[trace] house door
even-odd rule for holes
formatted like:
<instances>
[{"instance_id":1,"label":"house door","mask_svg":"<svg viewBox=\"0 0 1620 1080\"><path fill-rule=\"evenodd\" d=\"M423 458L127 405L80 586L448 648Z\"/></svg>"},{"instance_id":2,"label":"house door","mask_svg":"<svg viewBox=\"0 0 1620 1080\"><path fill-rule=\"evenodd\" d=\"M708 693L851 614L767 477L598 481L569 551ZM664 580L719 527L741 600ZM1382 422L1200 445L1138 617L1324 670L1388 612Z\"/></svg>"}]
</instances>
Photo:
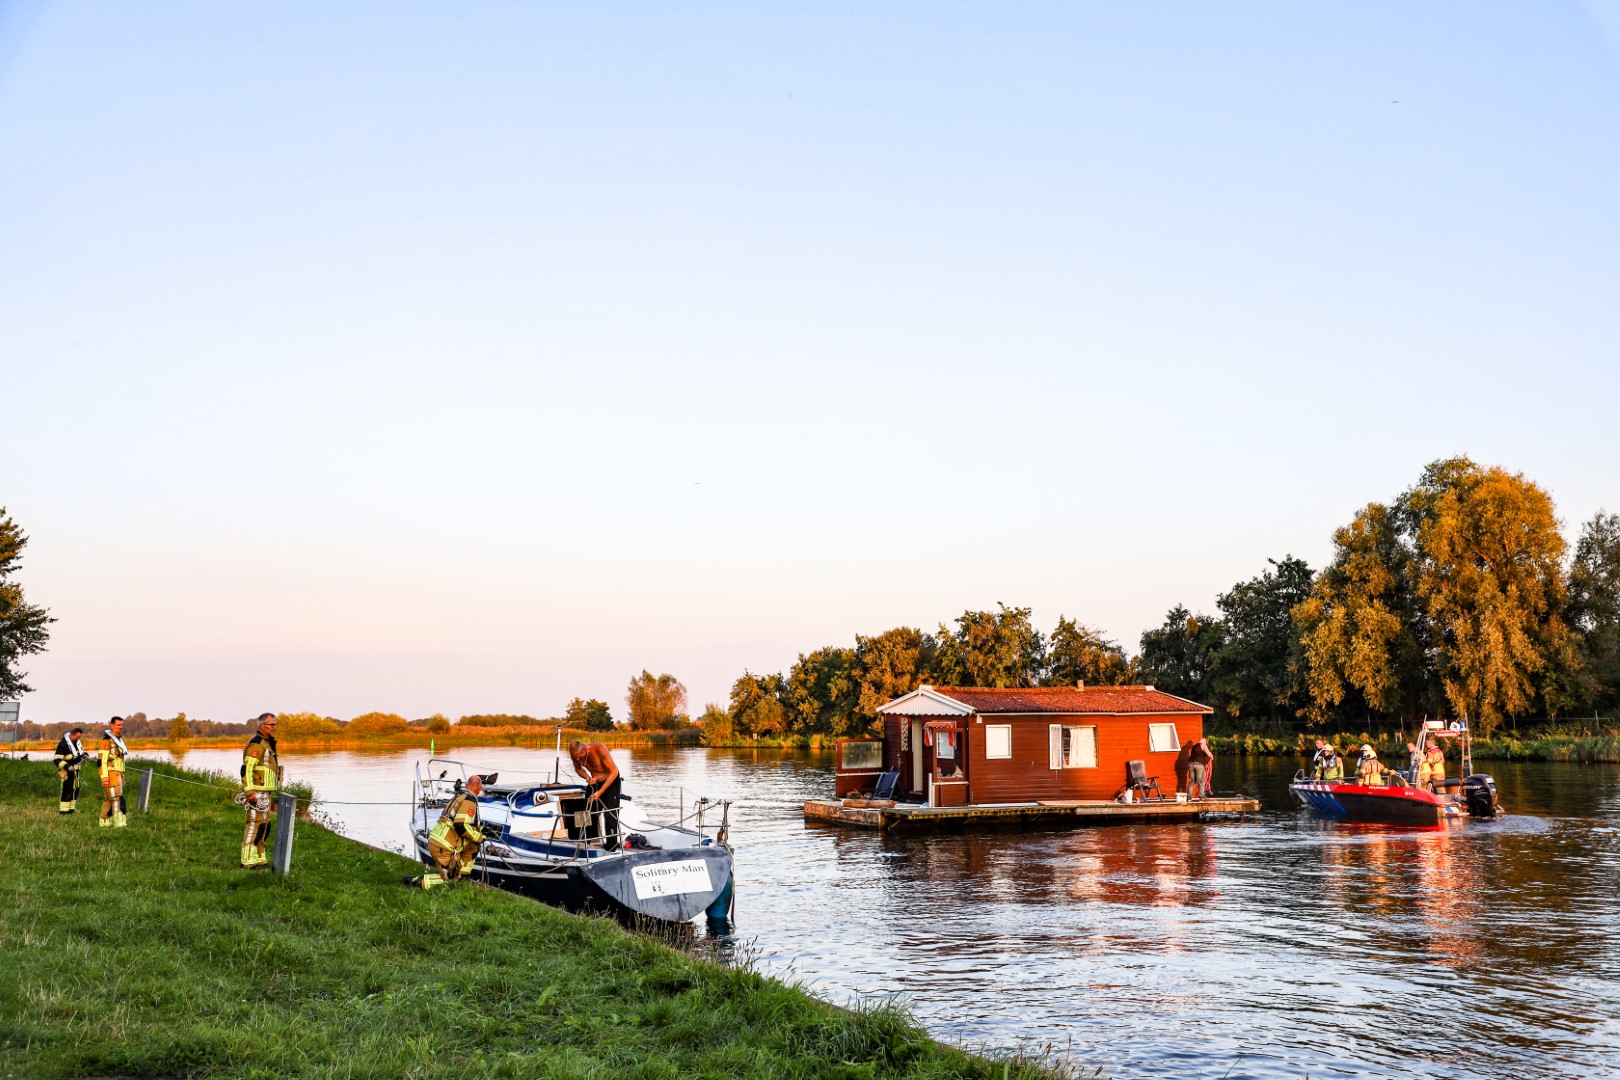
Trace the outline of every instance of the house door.
<instances>
[{"instance_id":1,"label":"house door","mask_svg":"<svg viewBox=\"0 0 1620 1080\"><path fill-rule=\"evenodd\" d=\"M911 789L913 793L920 794L924 792L928 774L924 751L924 722L920 719L911 719L910 741L912 750Z\"/></svg>"}]
</instances>

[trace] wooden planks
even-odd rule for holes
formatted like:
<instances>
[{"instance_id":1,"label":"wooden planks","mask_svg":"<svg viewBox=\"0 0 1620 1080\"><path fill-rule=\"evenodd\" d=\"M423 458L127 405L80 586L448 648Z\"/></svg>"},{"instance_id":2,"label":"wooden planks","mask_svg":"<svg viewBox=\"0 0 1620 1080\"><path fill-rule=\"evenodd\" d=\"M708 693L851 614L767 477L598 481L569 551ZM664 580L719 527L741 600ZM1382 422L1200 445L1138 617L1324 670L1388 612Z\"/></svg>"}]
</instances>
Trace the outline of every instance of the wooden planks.
<instances>
[{"instance_id":1,"label":"wooden planks","mask_svg":"<svg viewBox=\"0 0 1620 1080\"><path fill-rule=\"evenodd\" d=\"M977 827L992 828L1043 827L1131 822L1185 822L1201 820L1210 815L1239 815L1256 812L1261 808L1257 799L1238 796L1179 803L1173 801L1126 803L1096 800L1058 800L1002 805L974 805L962 807L928 807L903 804L888 808L848 807L835 800L810 800L803 804L806 822L887 831L958 830Z\"/></svg>"}]
</instances>

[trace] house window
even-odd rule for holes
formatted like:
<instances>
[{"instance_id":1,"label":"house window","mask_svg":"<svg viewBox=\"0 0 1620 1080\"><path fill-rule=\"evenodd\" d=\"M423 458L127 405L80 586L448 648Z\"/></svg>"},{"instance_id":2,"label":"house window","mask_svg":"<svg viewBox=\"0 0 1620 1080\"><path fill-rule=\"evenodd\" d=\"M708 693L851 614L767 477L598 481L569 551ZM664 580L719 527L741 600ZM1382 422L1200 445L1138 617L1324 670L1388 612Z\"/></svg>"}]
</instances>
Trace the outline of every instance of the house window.
<instances>
[{"instance_id":1,"label":"house window","mask_svg":"<svg viewBox=\"0 0 1620 1080\"><path fill-rule=\"evenodd\" d=\"M1096 728L1091 726L1051 725L1049 729L1050 741L1050 768L1055 769L1080 768L1093 768L1097 767Z\"/></svg>"},{"instance_id":2,"label":"house window","mask_svg":"<svg viewBox=\"0 0 1620 1080\"><path fill-rule=\"evenodd\" d=\"M986 725L985 730L985 758L990 759L1010 759L1012 755L1011 742L1011 725Z\"/></svg>"},{"instance_id":3,"label":"house window","mask_svg":"<svg viewBox=\"0 0 1620 1080\"><path fill-rule=\"evenodd\" d=\"M1150 752L1178 752L1180 745L1175 723L1155 723L1149 725Z\"/></svg>"}]
</instances>

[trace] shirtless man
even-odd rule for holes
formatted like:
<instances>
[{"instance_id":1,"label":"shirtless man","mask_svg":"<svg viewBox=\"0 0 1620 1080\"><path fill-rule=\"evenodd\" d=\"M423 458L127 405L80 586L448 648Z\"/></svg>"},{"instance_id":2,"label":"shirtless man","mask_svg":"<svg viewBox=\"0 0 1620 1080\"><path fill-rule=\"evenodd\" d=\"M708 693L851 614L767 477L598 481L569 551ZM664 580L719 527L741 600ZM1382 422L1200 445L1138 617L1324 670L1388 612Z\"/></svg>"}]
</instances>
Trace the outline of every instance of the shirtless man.
<instances>
[{"instance_id":1,"label":"shirtless man","mask_svg":"<svg viewBox=\"0 0 1620 1080\"><path fill-rule=\"evenodd\" d=\"M616 850L619 846L619 809L621 802L622 777L617 766L606 747L599 743L586 743L575 739L568 747L574 771L588 783L590 792L587 802L587 809L592 815L592 834L603 831L603 846L605 850Z\"/></svg>"}]
</instances>

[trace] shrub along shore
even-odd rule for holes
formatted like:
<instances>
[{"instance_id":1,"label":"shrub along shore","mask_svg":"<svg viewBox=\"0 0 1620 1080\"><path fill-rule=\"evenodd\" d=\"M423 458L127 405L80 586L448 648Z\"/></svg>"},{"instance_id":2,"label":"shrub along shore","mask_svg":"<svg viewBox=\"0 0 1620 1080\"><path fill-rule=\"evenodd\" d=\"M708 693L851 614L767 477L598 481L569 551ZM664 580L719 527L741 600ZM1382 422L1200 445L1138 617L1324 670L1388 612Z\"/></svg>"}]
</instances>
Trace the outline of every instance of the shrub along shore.
<instances>
[{"instance_id":1,"label":"shrub along shore","mask_svg":"<svg viewBox=\"0 0 1620 1080\"><path fill-rule=\"evenodd\" d=\"M91 777L78 815L56 814L56 773L49 763L0 759L0 933L8 968L0 984L0 1079L12 1080L100 1075L277 1078L639 1077L1032 1078L1054 1075L1035 1061L978 1057L933 1041L904 1013L891 1005L848 1012L755 972L702 959L606 920L569 915L523 898L469 884L424 892L401 886L411 861L338 836L310 821L298 822L291 875L237 869L241 813L221 792L157 778L149 814L132 813L125 829L98 829L94 819L100 791ZM166 775L206 781L203 774L140 761Z\"/></svg>"},{"instance_id":2,"label":"shrub along shore","mask_svg":"<svg viewBox=\"0 0 1620 1080\"><path fill-rule=\"evenodd\" d=\"M550 748L557 744L556 728L528 726L524 727L453 727L447 732L432 732L416 727L403 732L368 735L312 735L284 734L277 739L283 748L313 748L323 750L442 748L474 746L516 746ZM599 742L611 747L650 748L696 746L702 744L700 731L635 731L624 729L604 732L564 729L560 735L564 746L574 739ZM150 749L179 750L243 746L248 738L245 733L216 736L175 739L159 737L125 739L131 750ZM57 742L53 739L18 743L19 751L51 753ZM101 726L86 725L85 745L93 749L99 744Z\"/></svg>"},{"instance_id":3,"label":"shrub along shore","mask_svg":"<svg viewBox=\"0 0 1620 1080\"><path fill-rule=\"evenodd\" d=\"M1473 743L1473 756L1476 761L1533 761L1579 763L1620 763L1620 733L1606 732L1591 734L1544 732L1526 734L1523 738L1498 735L1488 739L1476 738ZM1310 757L1314 752L1314 740L1319 737L1328 740L1343 754L1348 753L1353 761L1355 749L1364 744L1372 745L1386 763L1405 768L1406 740L1415 738L1415 732L1397 733L1313 732L1281 737L1241 734L1208 737L1211 747L1216 753Z\"/></svg>"}]
</instances>

